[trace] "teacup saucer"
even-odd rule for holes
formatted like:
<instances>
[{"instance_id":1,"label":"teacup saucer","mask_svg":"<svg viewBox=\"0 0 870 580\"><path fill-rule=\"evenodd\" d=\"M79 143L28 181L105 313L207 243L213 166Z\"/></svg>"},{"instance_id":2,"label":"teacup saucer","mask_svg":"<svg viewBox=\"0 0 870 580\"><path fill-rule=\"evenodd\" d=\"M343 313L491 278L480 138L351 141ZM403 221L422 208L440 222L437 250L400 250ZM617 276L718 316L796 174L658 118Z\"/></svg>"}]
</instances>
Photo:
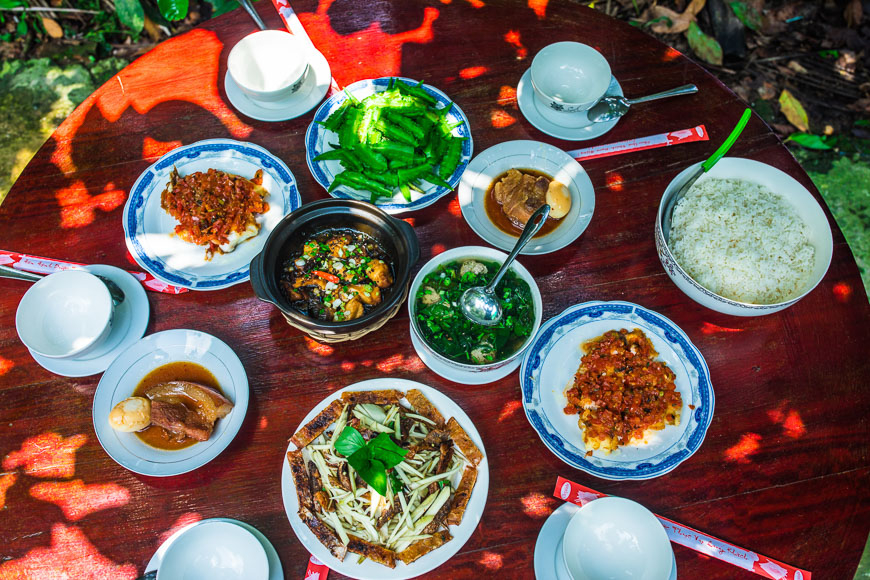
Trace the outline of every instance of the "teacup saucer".
<instances>
[{"instance_id":1,"label":"teacup saucer","mask_svg":"<svg viewBox=\"0 0 870 580\"><path fill-rule=\"evenodd\" d=\"M597 123L588 123L584 113L567 114L554 112L546 116L542 115L538 107L531 82L531 72L529 68L522 76L517 87L517 99L520 110L528 121L535 127L541 131L556 138L573 141L591 140L606 134L618 123L619 119L607 122ZM615 77L611 77L611 82L604 96L623 96L622 88ZM566 123L558 123L553 121L557 115L566 115Z\"/></svg>"},{"instance_id":2,"label":"teacup saucer","mask_svg":"<svg viewBox=\"0 0 870 580\"><path fill-rule=\"evenodd\" d=\"M271 122L284 121L296 118L310 111L321 101L328 91L331 83L331 70L328 62L321 52L312 47L312 58L307 76L299 90L288 98L265 106L249 98L238 86L229 74L225 74L225 90L230 103L241 113L253 119Z\"/></svg>"},{"instance_id":3,"label":"teacup saucer","mask_svg":"<svg viewBox=\"0 0 870 580\"><path fill-rule=\"evenodd\" d=\"M572 580L564 561L562 554L562 539L569 522L580 507L574 504L565 502L548 517L540 531L536 542L534 554L534 565L535 575L538 580ZM672 555L673 563L669 580L677 580L675 557Z\"/></svg>"},{"instance_id":4,"label":"teacup saucer","mask_svg":"<svg viewBox=\"0 0 870 580\"><path fill-rule=\"evenodd\" d=\"M63 359L45 357L30 351L35 361L44 368L58 375L70 377L82 377L97 374L106 370L118 355L143 336L149 320L150 306L146 293L140 282L122 269L106 265L89 265L82 268L90 272L107 277L116 283L123 291L125 295L124 301L115 307L112 329L104 341L94 350L79 357Z\"/></svg>"},{"instance_id":5,"label":"teacup saucer","mask_svg":"<svg viewBox=\"0 0 870 580\"><path fill-rule=\"evenodd\" d=\"M431 370L442 377L460 384L469 385L481 385L491 383L504 378L518 368L522 357L502 367L488 371L480 372L474 372L459 370L449 366L438 360L427 351L413 330L409 328L412 344L416 352L424 364Z\"/></svg>"},{"instance_id":6,"label":"teacup saucer","mask_svg":"<svg viewBox=\"0 0 870 580\"><path fill-rule=\"evenodd\" d=\"M185 532L191 528L206 522L210 522L214 521L235 524L243 528L253 534L262 545L266 553L269 569L269 580L284 580L282 566L276 550L269 540L258 530L252 526L244 522L227 518L210 518L191 524L180 529L163 542L145 567L146 572L157 571L166 553L169 546Z\"/></svg>"}]
</instances>

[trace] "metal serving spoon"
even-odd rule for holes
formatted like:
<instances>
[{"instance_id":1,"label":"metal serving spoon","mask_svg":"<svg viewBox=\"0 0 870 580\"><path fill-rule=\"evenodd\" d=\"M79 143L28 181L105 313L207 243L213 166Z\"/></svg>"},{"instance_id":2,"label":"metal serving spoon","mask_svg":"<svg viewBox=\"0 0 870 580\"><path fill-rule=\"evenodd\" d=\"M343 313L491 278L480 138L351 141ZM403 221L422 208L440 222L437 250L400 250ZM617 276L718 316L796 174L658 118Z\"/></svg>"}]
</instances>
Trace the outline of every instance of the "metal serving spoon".
<instances>
[{"instance_id":1,"label":"metal serving spoon","mask_svg":"<svg viewBox=\"0 0 870 580\"><path fill-rule=\"evenodd\" d=\"M602 122L611 121L625 115L628 111L631 105L650 101L680 95L696 93L699 89L693 84L688 84L677 88L647 96L633 99L628 99L622 96L613 95L604 97L587 111L587 118L593 122Z\"/></svg>"},{"instance_id":2,"label":"metal serving spoon","mask_svg":"<svg viewBox=\"0 0 870 580\"><path fill-rule=\"evenodd\" d=\"M265 24L250 1L248 0L238 0L239 3L244 9L252 19L258 27L262 30L266 30L267 28Z\"/></svg>"},{"instance_id":3,"label":"metal serving spoon","mask_svg":"<svg viewBox=\"0 0 870 580\"><path fill-rule=\"evenodd\" d=\"M35 282L45 277L39 274L18 270L4 265L0 265L0 277L6 278L17 279ZM112 280L104 276L91 273L103 282L109 291L113 302L116 306L124 301L125 295L122 289Z\"/></svg>"},{"instance_id":4,"label":"metal serving spoon","mask_svg":"<svg viewBox=\"0 0 870 580\"><path fill-rule=\"evenodd\" d=\"M731 148L741 134L751 116L751 109L746 108L735 127L720 147L690 175L677 191L667 200L662 213L662 232L665 242L669 242L669 238L674 209L678 201L683 198L692 186L702 175L710 170Z\"/></svg>"},{"instance_id":5,"label":"metal serving spoon","mask_svg":"<svg viewBox=\"0 0 870 580\"><path fill-rule=\"evenodd\" d=\"M460 298L460 307L463 314L474 323L486 326L496 325L502 317L502 306L493 291L519 253L544 224L550 212L550 205L544 204L534 212L526 224L515 246L490 283L484 287L473 287L466 290Z\"/></svg>"}]
</instances>

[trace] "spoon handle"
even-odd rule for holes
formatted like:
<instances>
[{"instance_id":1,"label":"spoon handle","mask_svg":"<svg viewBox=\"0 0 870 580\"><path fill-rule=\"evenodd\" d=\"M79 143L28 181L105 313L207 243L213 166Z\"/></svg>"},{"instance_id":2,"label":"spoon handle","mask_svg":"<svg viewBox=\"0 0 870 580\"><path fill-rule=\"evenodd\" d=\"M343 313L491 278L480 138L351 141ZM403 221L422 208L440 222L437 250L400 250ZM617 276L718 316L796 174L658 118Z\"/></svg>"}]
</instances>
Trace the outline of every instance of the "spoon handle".
<instances>
[{"instance_id":1,"label":"spoon handle","mask_svg":"<svg viewBox=\"0 0 870 580\"><path fill-rule=\"evenodd\" d=\"M0 265L0 277L30 281L34 282L39 280L44 276L37 274L18 270L8 266Z\"/></svg>"},{"instance_id":2,"label":"spoon handle","mask_svg":"<svg viewBox=\"0 0 870 580\"><path fill-rule=\"evenodd\" d=\"M262 30L266 30L267 28L265 24L250 1L251 0L238 0L239 4L241 5L258 27Z\"/></svg>"},{"instance_id":3,"label":"spoon handle","mask_svg":"<svg viewBox=\"0 0 870 580\"><path fill-rule=\"evenodd\" d=\"M697 86L693 84L688 84L666 91L646 96L633 99L627 99L627 102L631 105L669 97L687 94L690 94L698 92Z\"/></svg>"},{"instance_id":4,"label":"spoon handle","mask_svg":"<svg viewBox=\"0 0 870 580\"><path fill-rule=\"evenodd\" d=\"M532 215L526 224L521 235L513 249L492 280L484 289L487 294L492 293L495 288L520 251L524 248L531 239L543 226L550 212L550 205L544 204L537 210Z\"/></svg>"}]
</instances>

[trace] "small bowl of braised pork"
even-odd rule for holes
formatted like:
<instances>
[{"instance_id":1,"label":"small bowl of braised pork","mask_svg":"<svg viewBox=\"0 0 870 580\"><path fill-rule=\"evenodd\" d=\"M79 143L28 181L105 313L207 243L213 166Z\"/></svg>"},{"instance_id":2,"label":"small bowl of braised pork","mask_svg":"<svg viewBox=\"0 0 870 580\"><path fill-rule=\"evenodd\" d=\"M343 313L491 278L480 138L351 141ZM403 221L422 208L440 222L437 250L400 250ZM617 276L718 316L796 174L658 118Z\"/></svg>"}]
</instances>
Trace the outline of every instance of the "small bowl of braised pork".
<instances>
[{"instance_id":1,"label":"small bowl of braised pork","mask_svg":"<svg viewBox=\"0 0 870 580\"><path fill-rule=\"evenodd\" d=\"M381 327L396 314L406 297L412 269L419 258L419 244L413 227L368 203L354 200L327 199L309 203L285 217L272 232L263 250L251 263L251 283L257 297L276 306L289 324L319 341L334 342L357 339Z\"/></svg>"}]
</instances>

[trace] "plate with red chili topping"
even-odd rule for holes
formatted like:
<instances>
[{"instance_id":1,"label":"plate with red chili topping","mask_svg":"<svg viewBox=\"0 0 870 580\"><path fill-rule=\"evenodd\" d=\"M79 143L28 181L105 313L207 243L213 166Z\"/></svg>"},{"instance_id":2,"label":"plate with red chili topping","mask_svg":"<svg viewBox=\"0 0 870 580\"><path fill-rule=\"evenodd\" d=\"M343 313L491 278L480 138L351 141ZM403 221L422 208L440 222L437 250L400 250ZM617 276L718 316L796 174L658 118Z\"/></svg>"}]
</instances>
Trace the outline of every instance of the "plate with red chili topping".
<instances>
[{"instance_id":1,"label":"plate with red chili topping","mask_svg":"<svg viewBox=\"0 0 870 580\"><path fill-rule=\"evenodd\" d=\"M226 139L211 139L180 147L169 152L148 168L135 182L124 209L123 222L128 250L141 267L168 284L196 290L216 290L249 280L249 262L261 251L270 232L285 215L298 208L301 203L294 176L282 161L258 145Z\"/></svg>"},{"instance_id":2,"label":"plate with red chili topping","mask_svg":"<svg viewBox=\"0 0 870 580\"><path fill-rule=\"evenodd\" d=\"M668 473L691 456L701 445L712 418L715 401L708 368L700 352L681 329L664 316L629 302L601 302L595 301L572 306L543 325L524 357L520 375L524 409L528 419L547 447L569 465L606 480L648 479Z\"/></svg>"}]
</instances>

